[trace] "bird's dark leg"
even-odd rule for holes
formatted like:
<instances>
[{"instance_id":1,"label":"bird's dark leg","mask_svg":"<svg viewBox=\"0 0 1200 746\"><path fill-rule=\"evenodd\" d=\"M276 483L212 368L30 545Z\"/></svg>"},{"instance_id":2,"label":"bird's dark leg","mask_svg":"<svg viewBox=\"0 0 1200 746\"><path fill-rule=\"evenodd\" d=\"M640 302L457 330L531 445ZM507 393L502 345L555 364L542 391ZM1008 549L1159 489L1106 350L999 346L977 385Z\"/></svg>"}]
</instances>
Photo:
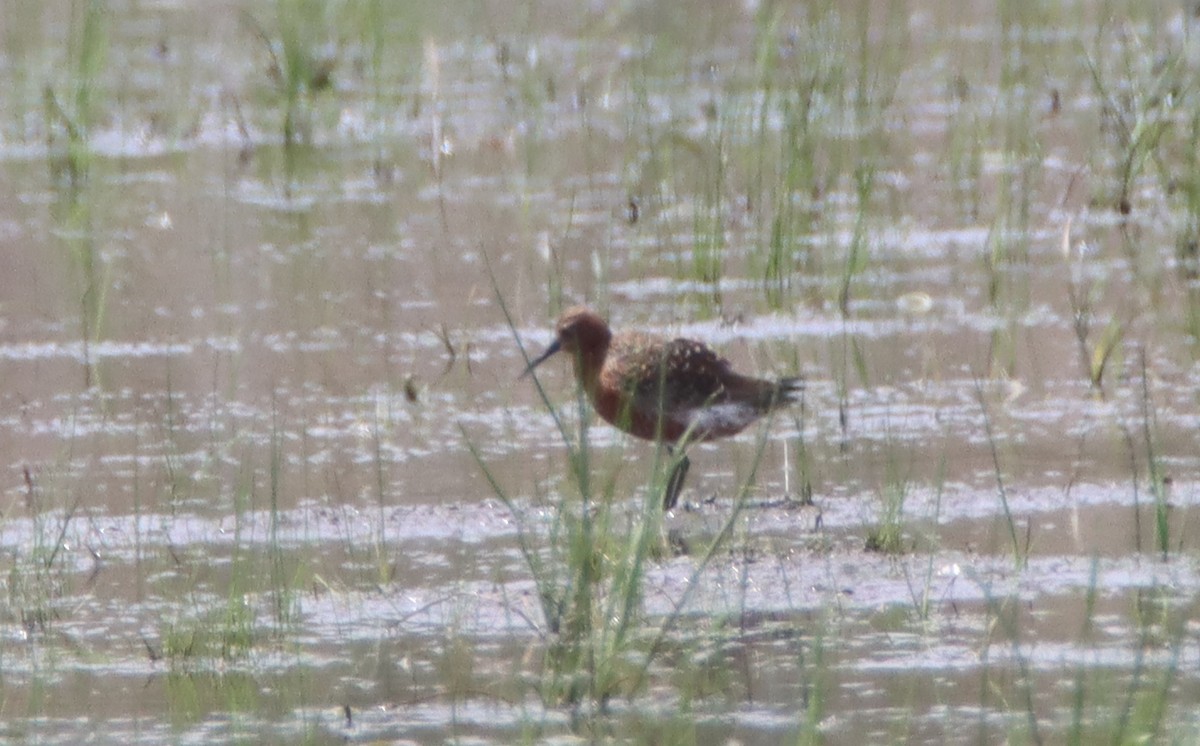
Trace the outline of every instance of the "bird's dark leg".
<instances>
[{"instance_id":1,"label":"bird's dark leg","mask_svg":"<svg viewBox=\"0 0 1200 746\"><path fill-rule=\"evenodd\" d=\"M663 510L670 510L674 508L677 502L690 466L690 462L686 454L681 453L669 476L663 500ZM674 455L674 449L669 449L670 454Z\"/></svg>"}]
</instances>

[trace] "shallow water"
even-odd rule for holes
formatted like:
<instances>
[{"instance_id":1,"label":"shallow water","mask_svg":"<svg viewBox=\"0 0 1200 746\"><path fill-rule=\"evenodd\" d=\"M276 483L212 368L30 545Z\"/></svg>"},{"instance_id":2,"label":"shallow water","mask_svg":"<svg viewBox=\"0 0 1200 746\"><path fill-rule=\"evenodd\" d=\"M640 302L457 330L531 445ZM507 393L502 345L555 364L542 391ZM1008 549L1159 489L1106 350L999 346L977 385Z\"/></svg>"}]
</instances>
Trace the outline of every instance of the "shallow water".
<instances>
[{"instance_id":1,"label":"shallow water","mask_svg":"<svg viewBox=\"0 0 1200 746\"><path fill-rule=\"evenodd\" d=\"M285 28L274 4L112 4L93 31L83 5L2 5L0 63L11 81L0 96L0 451L8 476L0 509L2 738L43 743L406 740L698 742L983 742L1196 737L1200 674L1197 634L1197 269L1186 190L1195 100L1195 20L1176 9L1081 2L1051 9L880 2L843 10L839 4L586 7L493 3L467 15L433 4L291 7L299 45L318 61L291 114L297 143L286 144ZM522 368L551 338L554 315L578 301L601 308L615 326L704 338L746 371L807 377L803 403L739 438L695 448L683 506L664 518L673 545L646 568L637 651L669 624L643 687L597 711L542 701L549 633L522 540L551 557L559 509L577 504L562 433ZM622 538L645 520L658 460L653 448L598 424L587 429L593 476ZM582 420L566 363L543 365L539 379L570 434ZM1123 125L1157 133L1122 197ZM901 536L893 553L866 550L891 501ZM732 514L735 531L707 565L700 558ZM89 64L87 38L105 51Z\"/></svg>"}]
</instances>

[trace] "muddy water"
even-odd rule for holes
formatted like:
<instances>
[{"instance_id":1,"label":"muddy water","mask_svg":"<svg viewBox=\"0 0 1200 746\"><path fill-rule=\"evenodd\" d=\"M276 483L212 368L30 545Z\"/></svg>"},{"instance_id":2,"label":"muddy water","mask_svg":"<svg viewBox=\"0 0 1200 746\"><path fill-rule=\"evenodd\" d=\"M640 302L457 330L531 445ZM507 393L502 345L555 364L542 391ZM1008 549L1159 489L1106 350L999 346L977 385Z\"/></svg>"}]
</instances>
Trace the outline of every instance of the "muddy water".
<instances>
[{"instance_id":1,"label":"muddy water","mask_svg":"<svg viewBox=\"0 0 1200 746\"><path fill-rule=\"evenodd\" d=\"M85 7L5 3L0 24L7 84L0 98L0 406L3 734L6 740L73 743L90 734L128 742L600 738L777 744L816 733L834 742L1109 739L1134 732L1194 738L1198 675L1196 289L1176 166L1187 158L1196 26L1176 9L1079 5L1035 12L922 3L833 8L710 7L694 17L669 3L636 8L486 5L472 17L435 6L292 8L302 46L330 73L306 77L286 146L285 28L274 4L113 4L100 19L101 58L88 65ZM543 622L519 538L551 524L556 496L571 493L563 439L521 366L548 341L555 312L577 301L601 307L616 325L705 338L746 370L809 378L804 403L756 433L696 449L684 507L665 519L672 534L699 548L719 530L743 484L754 477L734 541L689 587L698 554L664 557L648 570L644 607L651 626L684 607L646 690L585 721L536 698ZM589 430L595 474L610 482L622 521L637 524L655 464L654 450L597 425ZM1121 118L1166 124L1120 208ZM899 552L865 550L894 496L901 495ZM567 367L548 365L542 381L569 424L578 421ZM499 500L466 445L474 444L519 514ZM1180 77L1178 108L1162 114L1165 69ZM783 273L772 280L765 249L783 234ZM811 147L786 176L781 161ZM802 127L786 114L811 103Z\"/></svg>"}]
</instances>

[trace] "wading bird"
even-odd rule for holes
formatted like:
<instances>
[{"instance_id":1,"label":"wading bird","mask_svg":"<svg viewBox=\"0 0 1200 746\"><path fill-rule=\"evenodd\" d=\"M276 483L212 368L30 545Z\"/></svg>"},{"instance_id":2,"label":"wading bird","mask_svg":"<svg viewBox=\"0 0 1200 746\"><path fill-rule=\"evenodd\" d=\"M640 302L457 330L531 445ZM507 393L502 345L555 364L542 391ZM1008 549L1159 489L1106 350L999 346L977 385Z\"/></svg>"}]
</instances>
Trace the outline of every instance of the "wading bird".
<instances>
[{"instance_id":1,"label":"wading bird","mask_svg":"<svg viewBox=\"0 0 1200 746\"><path fill-rule=\"evenodd\" d=\"M728 362L703 343L685 338L668 339L638 332L613 333L603 318L585 307L574 307L564 312L556 323L556 337L545 352L530 362L522 378L560 350L573 358L575 375L596 412L608 423L639 438L662 443L680 456L669 477L663 501L664 509L674 508L690 465L685 449L689 444L734 435L772 410L796 400L804 386L801 378L761 379L736 373Z\"/></svg>"}]
</instances>

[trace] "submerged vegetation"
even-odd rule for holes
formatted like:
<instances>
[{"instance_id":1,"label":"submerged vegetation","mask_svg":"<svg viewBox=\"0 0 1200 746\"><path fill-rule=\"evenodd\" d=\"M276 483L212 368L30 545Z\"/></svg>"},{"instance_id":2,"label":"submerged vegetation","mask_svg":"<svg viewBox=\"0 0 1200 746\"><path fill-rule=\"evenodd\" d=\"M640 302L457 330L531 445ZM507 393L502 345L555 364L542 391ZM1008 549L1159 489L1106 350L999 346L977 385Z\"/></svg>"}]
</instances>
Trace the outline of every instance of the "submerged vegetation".
<instances>
[{"instance_id":1,"label":"submerged vegetation","mask_svg":"<svg viewBox=\"0 0 1200 746\"><path fill-rule=\"evenodd\" d=\"M1196 739L1197 474L1195 364L1200 354L1200 24L1179 4L1112 2L967 8L943 3L760 2L694 9L676 4L500 5L273 0L225 5L7 2L0 13L0 62L10 83L0 95L0 381L0 434L9 482L0 509L0 740L273 742L606 740L651 743L795 742L1189 742ZM631 326L707 339L745 370L805 376L805 399L760 429L699 449L685 503L665 513L660 500L676 456L597 426L565 368L518 380L524 348L565 305L590 302Z\"/></svg>"}]
</instances>

